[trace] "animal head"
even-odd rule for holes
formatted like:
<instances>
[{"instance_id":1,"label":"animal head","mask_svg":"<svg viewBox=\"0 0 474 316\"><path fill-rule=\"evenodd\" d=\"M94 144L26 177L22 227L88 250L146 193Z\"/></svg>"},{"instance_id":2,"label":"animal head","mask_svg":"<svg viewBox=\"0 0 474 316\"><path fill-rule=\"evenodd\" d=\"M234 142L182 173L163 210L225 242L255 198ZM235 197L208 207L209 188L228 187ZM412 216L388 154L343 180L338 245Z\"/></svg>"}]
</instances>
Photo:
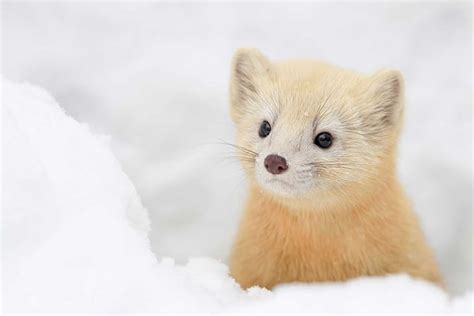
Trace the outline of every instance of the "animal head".
<instances>
[{"instance_id":1,"label":"animal head","mask_svg":"<svg viewBox=\"0 0 474 316\"><path fill-rule=\"evenodd\" d=\"M381 184L382 179L392 176L394 166L394 154L402 121L403 103L403 78L397 70L381 70L372 75L365 75L316 61L289 61L273 63L256 49L238 49L232 63L230 89L231 115L237 130L237 152L247 176L253 185L277 198L287 201L317 201L321 203L368 190Z\"/></svg>"}]
</instances>

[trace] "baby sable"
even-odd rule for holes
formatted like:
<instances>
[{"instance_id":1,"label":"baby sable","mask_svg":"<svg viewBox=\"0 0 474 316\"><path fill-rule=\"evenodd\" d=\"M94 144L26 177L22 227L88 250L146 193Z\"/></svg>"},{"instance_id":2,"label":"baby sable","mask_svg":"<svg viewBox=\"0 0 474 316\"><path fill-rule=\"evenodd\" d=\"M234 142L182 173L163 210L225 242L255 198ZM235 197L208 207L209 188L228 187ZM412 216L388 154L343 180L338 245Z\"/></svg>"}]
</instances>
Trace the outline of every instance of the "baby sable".
<instances>
[{"instance_id":1,"label":"baby sable","mask_svg":"<svg viewBox=\"0 0 474 316\"><path fill-rule=\"evenodd\" d=\"M403 78L396 70L383 70L368 76L316 61L291 61L272 63L255 49L240 49L234 54L230 87L231 115L236 127L238 154L249 182L248 197L230 260L230 273L244 289L255 285L271 288L276 284L295 281L303 282L338 281L365 275L382 275L402 272L440 284L442 280L431 250L427 244L408 200L396 176L396 150L403 117Z\"/></svg>"}]
</instances>

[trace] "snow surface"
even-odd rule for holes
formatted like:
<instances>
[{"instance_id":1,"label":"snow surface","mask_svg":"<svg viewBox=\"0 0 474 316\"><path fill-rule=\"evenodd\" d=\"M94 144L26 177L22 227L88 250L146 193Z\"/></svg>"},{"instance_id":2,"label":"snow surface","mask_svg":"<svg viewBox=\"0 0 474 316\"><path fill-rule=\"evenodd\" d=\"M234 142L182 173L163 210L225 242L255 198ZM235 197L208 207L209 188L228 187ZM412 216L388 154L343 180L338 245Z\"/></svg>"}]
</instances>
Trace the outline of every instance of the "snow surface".
<instances>
[{"instance_id":1,"label":"snow surface","mask_svg":"<svg viewBox=\"0 0 474 316\"><path fill-rule=\"evenodd\" d=\"M91 129L111 136L111 148L134 184L150 216L152 249L159 257L168 256L183 264L190 257L207 256L226 261L240 214L245 191L245 182L237 160L229 159L232 149L218 144L222 140L232 143L234 130L229 118L227 93L230 57L238 46L256 46L273 59L305 57L317 58L367 73L383 67L400 68L406 80L406 122L400 148L399 174L417 211L426 235L436 254L450 291L459 295L472 286L472 3L389 2L383 3L223 3L81 2L66 2L2 2L2 68L7 78L39 85L50 91L70 115L79 121L88 123Z\"/></svg>"},{"instance_id":2,"label":"snow surface","mask_svg":"<svg viewBox=\"0 0 474 316\"><path fill-rule=\"evenodd\" d=\"M1 6L1 71L7 78L40 86L51 92L67 113L77 121L86 123L94 134L105 134L111 137L100 137L100 142L107 144L134 185L149 216L150 247L158 258L173 257L177 264L185 264L189 258L210 257L225 263L241 211L245 190L245 181L237 161L229 158L233 149L217 144L222 140L232 142L234 131L229 117L227 93L230 57L238 46L256 46L272 59L305 57L317 58L367 73L382 67L400 68L406 80L406 122L400 148L399 174L412 200L428 239L434 249L451 294L461 295L472 290L472 3L397 3L227 3L85 2L0 2ZM17 261L36 252L35 242L40 243L57 233L57 223L72 223L62 207L69 199L58 200L49 188L62 192L70 188L75 210L95 200L97 209L105 202L98 191L124 198L107 202L128 213L138 227L145 227L147 222L134 192L127 198L116 192L127 191L127 180L112 179L122 172L112 172L114 176L97 178L96 172L110 170L102 166L85 168L96 181L76 190L62 184L67 180L47 174L47 165L34 157L41 149L36 149L31 154L5 159L4 168L11 160L25 167L4 171L3 177L14 175L21 177L3 192L28 192L28 198L4 200L19 209L2 228L12 240L3 246L12 258L6 269L15 269ZM65 153L55 147L57 155L51 158L66 172L80 172L69 167L75 160L58 161ZM15 152L32 151L29 146L14 143L9 145ZM52 210L46 214L37 208L30 210L31 200ZM320 309L335 307L329 300ZM86 193L93 197L89 200L81 199ZM92 276L87 286L95 286ZM63 139L63 146L74 146ZM91 162L88 153L82 160ZM118 269L127 269L114 261ZM76 243L87 241L86 235ZM143 287L149 283L137 281ZM181 265L178 270L189 271Z\"/></svg>"},{"instance_id":3,"label":"snow surface","mask_svg":"<svg viewBox=\"0 0 474 316\"><path fill-rule=\"evenodd\" d=\"M377 311L402 312L469 312L472 308L473 292L451 300L445 292L433 285L401 275L355 279L345 283L309 284L289 284L279 286L272 291L254 287L244 292L228 275L227 265L210 258L193 258L185 265L177 265L171 257L157 260L151 249L147 234L150 228L146 210L142 205L135 189L109 148L109 138L93 134L87 125L79 123L67 115L49 94L40 88L27 84L18 84L3 80L2 118L3 132L3 155L2 256L3 278L2 287L4 312L148 312L168 311L235 312L255 311L292 312L314 311L365 312Z\"/></svg>"}]
</instances>

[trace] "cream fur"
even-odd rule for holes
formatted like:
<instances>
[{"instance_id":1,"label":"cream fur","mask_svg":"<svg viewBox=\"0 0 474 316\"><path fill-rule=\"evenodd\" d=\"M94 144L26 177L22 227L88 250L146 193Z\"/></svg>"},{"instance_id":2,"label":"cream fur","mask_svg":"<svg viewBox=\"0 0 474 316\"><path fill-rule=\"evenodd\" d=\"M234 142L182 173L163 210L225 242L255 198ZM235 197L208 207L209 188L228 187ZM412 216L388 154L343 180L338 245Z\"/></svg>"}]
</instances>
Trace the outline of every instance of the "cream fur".
<instances>
[{"instance_id":1,"label":"cream fur","mask_svg":"<svg viewBox=\"0 0 474 316\"><path fill-rule=\"evenodd\" d=\"M239 49L233 59L230 85L231 115L237 129L237 152L249 181L249 193L230 261L231 275L245 288L257 285L270 288L279 283L298 281L307 282L344 280L363 275L380 275L403 272L441 284L443 284L433 254L427 244L408 200L396 177L396 149L403 116L403 78L396 70L383 70L368 76L316 61L288 61L274 64L255 49ZM269 174L263 166L263 159L269 154L279 154L287 159L289 166L288 172L278 175ZM322 149L313 144L313 138L321 131L330 132L335 138L330 149ZM272 125L271 135L263 139L258 136L258 128L264 119Z\"/></svg>"}]
</instances>

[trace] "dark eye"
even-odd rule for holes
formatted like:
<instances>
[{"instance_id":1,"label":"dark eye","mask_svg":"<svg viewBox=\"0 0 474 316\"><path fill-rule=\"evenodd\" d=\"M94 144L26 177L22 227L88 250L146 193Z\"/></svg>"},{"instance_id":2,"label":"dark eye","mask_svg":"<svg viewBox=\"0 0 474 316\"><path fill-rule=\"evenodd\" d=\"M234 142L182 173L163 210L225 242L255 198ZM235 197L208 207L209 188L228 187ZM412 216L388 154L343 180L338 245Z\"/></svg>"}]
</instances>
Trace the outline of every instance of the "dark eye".
<instances>
[{"instance_id":1,"label":"dark eye","mask_svg":"<svg viewBox=\"0 0 474 316\"><path fill-rule=\"evenodd\" d=\"M262 138L264 138L270 134L271 130L271 126L269 122L265 120L265 122L264 120L260 126L259 131L259 136Z\"/></svg>"},{"instance_id":2,"label":"dark eye","mask_svg":"<svg viewBox=\"0 0 474 316\"><path fill-rule=\"evenodd\" d=\"M314 142L318 147L325 149L329 148L332 144L332 142L333 138L331 134L327 132L322 132L318 134L315 139Z\"/></svg>"}]
</instances>

